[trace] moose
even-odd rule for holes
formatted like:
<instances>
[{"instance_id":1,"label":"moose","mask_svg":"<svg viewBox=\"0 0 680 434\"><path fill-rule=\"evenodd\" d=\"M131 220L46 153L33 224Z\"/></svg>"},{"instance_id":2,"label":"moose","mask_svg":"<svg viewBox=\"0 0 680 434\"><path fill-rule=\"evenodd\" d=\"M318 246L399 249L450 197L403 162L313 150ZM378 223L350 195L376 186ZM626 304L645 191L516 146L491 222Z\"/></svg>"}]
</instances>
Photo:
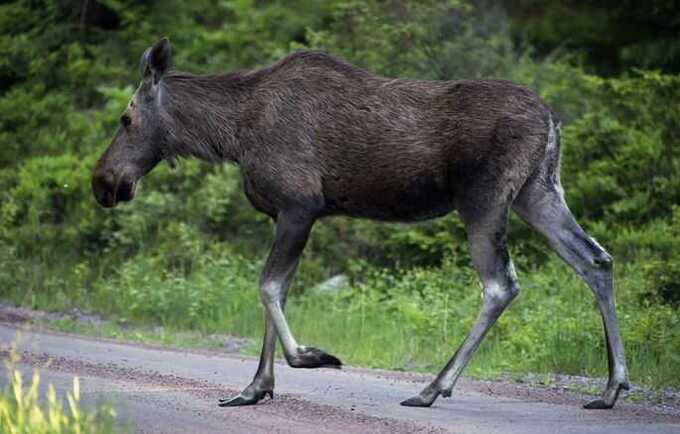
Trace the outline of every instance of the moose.
<instances>
[{"instance_id":1,"label":"moose","mask_svg":"<svg viewBox=\"0 0 680 434\"><path fill-rule=\"evenodd\" d=\"M288 290L315 220L334 215L394 222L412 222L441 217L455 210L464 224L473 266L483 286L480 311L469 333L445 367L419 394L400 403L405 406L428 407L440 396L449 397L456 382L490 328L519 293L517 277L506 244L506 230L511 209L546 239L553 250L585 281L594 294L603 322L608 355L609 379L602 397L583 406L589 409L612 409L621 391L630 388L615 306L612 257L580 227L566 204L560 178L560 121L556 113L529 88L502 80L425 81L382 77L320 51L301 50L263 69L223 74L196 75L171 69L171 44L165 37L146 50L141 57L142 80L124 112L114 138L96 164L91 180L95 201L107 208L134 198L138 181L163 160L173 165L177 158L192 157L213 163L232 162L240 168L244 192L255 209L271 217L275 226L274 242L261 274L259 293L266 317L262 351L254 380L237 396L220 399L220 407L252 405L268 396L273 399L275 346L278 338L288 365L295 368L340 368L341 360L321 350L297 342L283 312Z\"/></svg>"}]
</instances>

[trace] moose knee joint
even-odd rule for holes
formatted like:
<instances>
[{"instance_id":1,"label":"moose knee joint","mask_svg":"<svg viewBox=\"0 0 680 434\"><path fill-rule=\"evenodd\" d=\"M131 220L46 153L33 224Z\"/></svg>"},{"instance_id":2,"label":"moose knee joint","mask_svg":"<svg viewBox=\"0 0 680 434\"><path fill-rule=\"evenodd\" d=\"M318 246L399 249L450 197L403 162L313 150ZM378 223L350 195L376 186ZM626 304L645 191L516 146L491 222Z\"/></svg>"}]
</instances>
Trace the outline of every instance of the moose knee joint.
<instances>
[{"instance_id":1,"label":"moose knee joint","mask_svg":"<svg viewBox=\"0 0 680 434\"><path fill-rule=\"evenodd\" d=\"M282 296L282 285L276 281L272 281L263 283L260 288L260 295L263 302L273 302L277 303L281 300Z\"/></svg>"},{"instance_id":2,"label":"moose knee joint","mask_svg":"<svg viewBox=\"0 0 680 434\"><path fill-rule=\"evenodd\" d=\"M508 282L504 282L504 284L500 284L496 281L490 281L485 286L483 294L485 301L492 302L494 305L505 306L511 302L516 297L519 292L519 287L515 280L510 279Z\"/></svg>"}]
</instances>

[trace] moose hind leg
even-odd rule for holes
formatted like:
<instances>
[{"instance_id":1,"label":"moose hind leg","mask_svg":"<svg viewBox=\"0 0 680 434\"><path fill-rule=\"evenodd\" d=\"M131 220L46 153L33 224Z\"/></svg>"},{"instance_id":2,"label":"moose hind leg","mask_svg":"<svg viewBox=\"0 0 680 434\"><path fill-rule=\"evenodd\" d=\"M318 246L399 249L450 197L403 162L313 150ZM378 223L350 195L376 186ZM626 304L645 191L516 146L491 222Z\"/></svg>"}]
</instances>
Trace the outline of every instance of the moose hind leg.
<instances>
[{"instance_id":1,"label":"moose hind leg","mask_svg":"<svg viewBox=\"0 0 680 434\"><path fill-rule=\"evenodd\" d=\"M462 344L444 368L430 385L426 387L416 396L402 402L403 406L429 407L440 394L446 397L450 396L454 385L488 331L519 292L519 288L513 266L506 247L505 236L507 217L507 210L487 222L467 223L468 239L473 265L479 275L484 287L482 304L476 321Z\"/></svg>"},{"instance_id":2,"label":"moose hind leg","mask_svg":"<svg viewBox=\"0 0 680 434\"><path fill-rule=\"evenodd\" d=\"M628 376L616 312L613 281L613 264L611 256L591 237L580 227L567 207L559 188L538 188L534 185L530 185L523 189L512 207L527 223L545 236L551 246L564 261L568 263L590 288L596 299L603 322L608 355L609 379L602 398L586 404L583 408L592 409L608 409L613 407L621 390L629 390Z\"/></svg>"}]
</instances>

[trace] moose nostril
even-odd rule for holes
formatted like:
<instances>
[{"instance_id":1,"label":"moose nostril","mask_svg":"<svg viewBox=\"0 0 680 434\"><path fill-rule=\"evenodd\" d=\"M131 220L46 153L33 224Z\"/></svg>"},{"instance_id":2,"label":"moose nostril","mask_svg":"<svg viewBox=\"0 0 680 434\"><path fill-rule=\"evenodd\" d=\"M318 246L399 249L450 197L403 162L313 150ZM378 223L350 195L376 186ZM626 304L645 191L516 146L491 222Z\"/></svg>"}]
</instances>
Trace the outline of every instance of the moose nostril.
<instances>
[{"instance_id":1,"label":"moose nostril","mask_svg":"<svg viewBox=\"0 0 680 434\"><path fill-rule=\"evenodd\" d=\"M112 171L108 171L103 174L102 179L103 184L112 189L115 187L116 181L115 176Z\"/></svg>"},{"instance_id":2,"label":"moose nostril","mask_svg":"<svg viewBox=\"0 0 680 434\"><path fill-rule=\"evenodd\" d=\"M105 207L109 207L115 205L115 176L110 171L102 173L95 173L92 178L92 188L95 198L99 204Z\"/></svg>"}]
</instances>

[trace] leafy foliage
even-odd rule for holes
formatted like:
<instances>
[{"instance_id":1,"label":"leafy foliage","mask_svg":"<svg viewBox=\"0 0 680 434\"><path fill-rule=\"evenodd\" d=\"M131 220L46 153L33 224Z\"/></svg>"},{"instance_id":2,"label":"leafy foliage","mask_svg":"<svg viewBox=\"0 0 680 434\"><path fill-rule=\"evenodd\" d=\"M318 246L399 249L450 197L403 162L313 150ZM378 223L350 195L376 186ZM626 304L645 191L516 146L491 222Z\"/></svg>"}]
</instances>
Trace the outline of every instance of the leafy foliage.
<instances>
[{"instance_id":1,"label":"leafy foliage","mask_svg":"<svg viewBox=\"0 0 680 434\"><path fill-rule=\"evenodd\" d=\"M103 312L119 319L246 335L257 333L261 318L256 292L257 271L271 238L270 220L252 210L242 193L238 169L184 160L176 172L162 165L146 178L136 200L111 212L97 208L90 194L91 167L107 144L138 77L138 55L163 34L172 37L175 67L196 72L257 68L301 47L322 48L373 71L391 76L431 79L498 77L519 81L537 90L562 116L562 176L570 206L582 224L616 257L622 327L635 376L649 382L673 381L669 373L680 368L677 311L680 300L680 145L680 85L674 49L659 58L659 48L675 43L644 28L640 44L625 45L614 63L602 63L582 50L593 45L593 39L575 41L553 52L566 29L587 27L603 13L577 1L572 14L537 26L536 17L556 17L564 7L553 2L520 1L503 10L496 2L443 1L303 0L94 1L14 1L0 5L0 297L51 310L76 306ZM317 223L294 292L290 315L297 331L309 339L333 342L355 362L400 368L449 356L438 349L454 347L474 319L477 281L469 268L463 225L454 215L417 225L382 224L337 218ZM604 351L596 312L582 285L526 226L513 218L509 240L526 295L503 318L480 356L498 369L602 372ZM330 301L307 291L317 282L340 272L349 274L352 284ZM534 23L525 39L516 30L527 23ZM394 350L372 359L387 341ZM371 345L357 348L360 337ZM527 4L537 15L525 14Z\"/></svg>"},{"instance_id":2,"label":"leafy foliage","mask_svg":"<svg viewBox=\"0 0 680 434\"><path fill-rule=\"evenodd\" d=\"M22 434L76 434L85 432L94 434L114 432L113 425L115 413L111 408L100 406L94 411L82 409L80 403L80 395L79 378L74 378L72 391L67 392L66 399L69 410L65 410L53 386L49 385L46 395L46 409L39 401L39 395L40 377L37 371L33 374L30 385L24 387L22 372L13 368L8 370L9 384L5 390L0 391L0 427L3 433Z\"/></svg>"},{"instance_id":3,"label":"leafy foliage","mask_svg":"<svg viewBox=\"0 0 680 434\"><path fill-rule=\"evenodd\" d=\"M591 68L606 74L621 72L632 67L641 67L651 69L662 69L677 74L680 70L680 44L676 36L680 30L679 10L673 0L651 0L644 2L631 0L594 2L586 0L574 0L567 2L556 0L504 0L503 2L512 16L512 35L525 38L540 52L546 53L556 49L567 49L583 58Z\"/></svg>"}]
</instances>

